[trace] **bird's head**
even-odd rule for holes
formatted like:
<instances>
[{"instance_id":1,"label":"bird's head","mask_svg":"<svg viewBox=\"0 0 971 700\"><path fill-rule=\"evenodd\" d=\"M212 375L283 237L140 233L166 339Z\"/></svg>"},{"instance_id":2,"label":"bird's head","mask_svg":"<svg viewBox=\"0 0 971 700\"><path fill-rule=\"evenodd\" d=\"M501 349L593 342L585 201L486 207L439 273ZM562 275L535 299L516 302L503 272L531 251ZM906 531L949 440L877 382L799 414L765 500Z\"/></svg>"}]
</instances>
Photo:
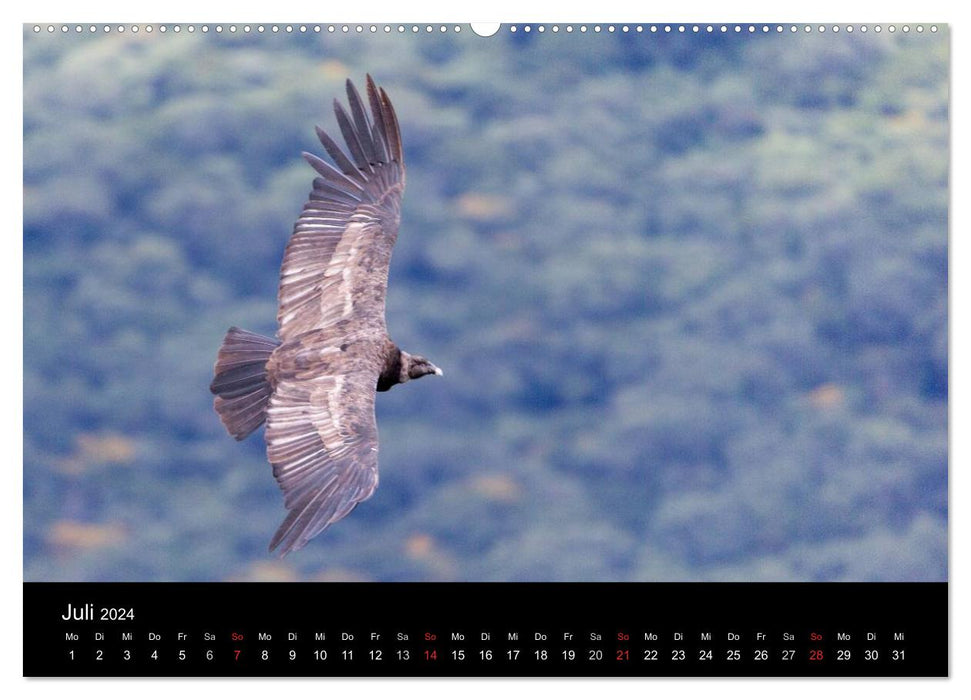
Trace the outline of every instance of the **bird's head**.
<instances>
[{"instance_id":1,"label":"bird's head","mask_svg":"<svg viewBox=\"0 0 971 700\"><path fill-rule=\"evenodd\" d=\"M412 379L416 379L431 374L442 376L443 374L442 370L425 358L419 355L412 355L402 352L402 361L400 381L402 383Z\"/></svg>"}]
</instances>

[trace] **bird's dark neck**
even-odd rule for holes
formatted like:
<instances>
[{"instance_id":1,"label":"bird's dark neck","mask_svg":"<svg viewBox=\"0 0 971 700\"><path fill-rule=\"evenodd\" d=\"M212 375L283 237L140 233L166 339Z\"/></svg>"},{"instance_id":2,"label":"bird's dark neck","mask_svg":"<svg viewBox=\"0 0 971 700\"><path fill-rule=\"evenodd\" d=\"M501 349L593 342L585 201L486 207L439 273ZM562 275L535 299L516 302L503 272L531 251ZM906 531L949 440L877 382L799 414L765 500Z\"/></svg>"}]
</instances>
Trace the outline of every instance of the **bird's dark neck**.
<instances>
[{"instance_id":1,"label":"bird's dark neck","mask_svg":"<svg viewBox=\"0 0 971 700\"><path fill-rule=\"evenodd\" d=\"M384 367L378 379L376 390L379 392L387 391L396 384L400 383L400 379L402 364L402 354L400 348L393 346L387 354Z\"/></svg>"}]
</instances>

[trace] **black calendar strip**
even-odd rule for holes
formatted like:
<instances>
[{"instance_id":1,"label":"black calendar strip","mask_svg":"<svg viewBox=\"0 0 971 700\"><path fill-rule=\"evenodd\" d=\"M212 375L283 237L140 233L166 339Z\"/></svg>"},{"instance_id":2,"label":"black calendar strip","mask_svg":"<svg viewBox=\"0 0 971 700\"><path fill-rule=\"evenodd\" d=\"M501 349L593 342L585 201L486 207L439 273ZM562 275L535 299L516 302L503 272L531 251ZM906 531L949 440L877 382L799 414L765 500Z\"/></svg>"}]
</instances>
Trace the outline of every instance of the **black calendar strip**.
<instances>
[{"instance_id":1,"label":"black calendar strip","mask_svg":"<svg viewBox=\"0 0 971 700\"><path fill-rule=\"evenodd\" d=\"M26 583L25 588L25 676L847 676L947 676L947 584L346 584L342 583L230 584L68 584Z\"/></svg>"}]
</instances>

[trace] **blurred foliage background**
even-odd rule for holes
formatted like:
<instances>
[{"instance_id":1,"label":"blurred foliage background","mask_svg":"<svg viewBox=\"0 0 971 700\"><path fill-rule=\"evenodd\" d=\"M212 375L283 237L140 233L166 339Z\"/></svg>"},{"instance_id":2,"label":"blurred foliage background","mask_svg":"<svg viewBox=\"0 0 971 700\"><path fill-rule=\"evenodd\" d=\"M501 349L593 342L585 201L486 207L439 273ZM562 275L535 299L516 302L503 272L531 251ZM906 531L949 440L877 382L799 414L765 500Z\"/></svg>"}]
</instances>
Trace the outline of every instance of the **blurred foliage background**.
<instances>
[{"instance_id":1,"label":"blurred foliage background","mask_svg":"<svg viewBox=\"0 0 971 700\"><path fill-rule=\"evenodd\" d=\"M461 34L353 35L40 33L24 30L24 576L29 580L945 580L947 576L947 355L948 33L753 35L503 33L490 39ZM314 174L298 154L322 151L312 126L337 131L330 104L349 76L361 85L368 71L389 91L401 120L409 172L402 229L391 270L388 329L403 348L429 356L446 374L378 396L382 483L372 499L301 551L281 561L267 555L266 544L285 513L259 434L238 445L223 431L207 392L216 351L228 325L274 333L279 261Z\"/></svg>"}]
</instances>

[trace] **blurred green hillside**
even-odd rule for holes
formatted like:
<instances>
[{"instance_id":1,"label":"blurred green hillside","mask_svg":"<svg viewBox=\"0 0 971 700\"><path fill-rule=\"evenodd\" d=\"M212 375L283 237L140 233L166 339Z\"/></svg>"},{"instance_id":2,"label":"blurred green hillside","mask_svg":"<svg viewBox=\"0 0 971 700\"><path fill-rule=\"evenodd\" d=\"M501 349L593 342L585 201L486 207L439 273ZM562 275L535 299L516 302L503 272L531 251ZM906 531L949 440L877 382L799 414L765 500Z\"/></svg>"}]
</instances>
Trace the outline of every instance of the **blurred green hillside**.
<instances>
[{"instance_id":1,"label":"blurred green hillside","mask_svg":"<svg viewBox=\"0 0 971 700\"><path fill-rule=\"evenodd\" d=\"M26 580L945 580L947 576L947 380L948 33L765 35L542 34L352 35L35 34L24 28L24 564ZM238 445L224 432L207 389L217 348L229 325L274 333L279 261L314 174L299 152L323 153L312 127L338 133L330 104L348 76L360 84L368 71L388 90L401 120L408 172L402 227L391 270L387 324L399 346L430 357L446 374L378 396L382 483L373 498L304 549L280 562L265 551L285 512L259 434Z\"/></svg>"}]
</instances>

